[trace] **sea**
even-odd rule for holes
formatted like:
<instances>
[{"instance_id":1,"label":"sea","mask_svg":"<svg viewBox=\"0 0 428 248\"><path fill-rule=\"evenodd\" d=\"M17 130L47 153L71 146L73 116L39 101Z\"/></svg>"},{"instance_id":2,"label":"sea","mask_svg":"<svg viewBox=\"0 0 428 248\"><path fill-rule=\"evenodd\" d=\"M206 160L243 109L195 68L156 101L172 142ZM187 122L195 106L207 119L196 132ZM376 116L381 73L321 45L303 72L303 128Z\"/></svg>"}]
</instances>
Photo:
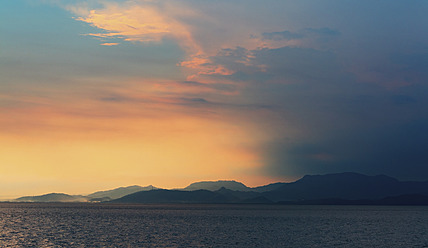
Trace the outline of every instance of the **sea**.
<instances>
[{"instance_id":1,"label":"sea","mask_svg":"<svg viewBox=\"0 0 428 248\"><path fill-rule=\"evenodd\" d=\"M414 206L298 206L276 205L191 205L187 204L163 205L64 203L0 203L0 247L247 247L389 247L428 247L428 207Z\"/></svg>"}]
</instances>

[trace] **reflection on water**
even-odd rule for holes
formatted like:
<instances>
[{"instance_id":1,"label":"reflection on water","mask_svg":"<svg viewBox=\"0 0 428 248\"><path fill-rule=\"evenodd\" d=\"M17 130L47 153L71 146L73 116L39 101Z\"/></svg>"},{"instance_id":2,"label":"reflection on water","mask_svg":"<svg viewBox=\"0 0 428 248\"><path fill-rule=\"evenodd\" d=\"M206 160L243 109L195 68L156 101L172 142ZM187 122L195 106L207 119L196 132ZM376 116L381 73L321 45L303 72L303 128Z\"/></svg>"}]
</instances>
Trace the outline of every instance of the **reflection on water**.
<instances>
[{"instance_id":1,"label":"reflection on water","mask_svg":"<svg viewBox=\"0 0 428 248\"><path fill-rule=\"evenodd\" d=\"M114 205L92 204L30 204L0 203L0 247L335 247L428 247L428 207L330 206L282 206L250 205Z\"/></svg>"}]
</instances>

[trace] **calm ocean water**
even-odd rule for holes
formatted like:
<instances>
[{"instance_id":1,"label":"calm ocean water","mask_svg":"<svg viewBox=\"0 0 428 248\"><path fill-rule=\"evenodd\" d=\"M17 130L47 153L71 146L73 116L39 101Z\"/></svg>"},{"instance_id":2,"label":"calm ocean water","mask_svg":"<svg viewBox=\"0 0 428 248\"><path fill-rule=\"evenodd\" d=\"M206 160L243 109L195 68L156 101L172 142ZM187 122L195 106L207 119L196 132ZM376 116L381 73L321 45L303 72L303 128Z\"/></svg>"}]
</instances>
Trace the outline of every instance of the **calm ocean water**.
<instances>
[{"instance_id":1,"label":"calm ocean water","mask_svg":"<svg viewBox=\"0 0 428 248\"><path fill-rule=\"evenodd\" d=\"M279 206L257 205L113 205L91 204L22 204L0 203L0 247L300 247L428 247L428 207L332 206Z\"/></svg>"}]
</instances>

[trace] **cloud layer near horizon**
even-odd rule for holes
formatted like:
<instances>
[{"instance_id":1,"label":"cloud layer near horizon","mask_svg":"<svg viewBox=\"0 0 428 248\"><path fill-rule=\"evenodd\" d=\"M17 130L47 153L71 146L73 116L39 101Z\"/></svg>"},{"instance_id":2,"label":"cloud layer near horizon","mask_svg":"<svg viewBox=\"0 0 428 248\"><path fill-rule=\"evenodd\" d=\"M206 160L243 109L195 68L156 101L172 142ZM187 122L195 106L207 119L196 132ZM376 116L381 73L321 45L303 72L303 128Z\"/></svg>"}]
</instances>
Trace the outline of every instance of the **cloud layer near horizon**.
<instances>
[{"instance_id":1,"label":"cloud layer near horizon","mask_svg":"<svg viewBox=\"0 0 428 248\"><path fill-rule=\"evenodd\" d=\"M69 150L82 166L63 165L78 174L84 173L83 167L93 168L88 177L94 174L97 168L109 168L103 177L116 172L115 165L104 160L101 154L109 150L121 150L112 161L128 156L123 162L127 170L148 175L137 177L134 181L163 177L178 183L196 179L236 178L254 185L276 180L291 180L306 174L352 171L370 174L385 174L403 179L424 180L428 179L428 114L426 110L428 91L428 36L427 3L420 1L359 1L354 3L331 1L278 1L234 0L204 1L188 0L166 1L145 0L133 1L66 1L59 0L30 5L20 1L4 7L25 13L34 23L33 32L11 14L4 15L10 25L1 24L6 36L2 38L7 50L1 54L0 122L5 138L3 143L14 141L17 136L33 137L31 145L56 141L64 147L55 162L68 156L67 144L92 144L93 156ZM40 158L40 177L47 174L54 180L60 178L52 168L54 160L46 160L47 153ZM32 162L10 158L2 163L18 163L24 171ZM104 140L100 143L101 137L128 147L133 156ZM119 182L127 181L134 173L124 173ZM14 154L18 157L20 144L15 142ZM92 158L92 165L84 165L87 158ZM57 30L55 36L46 35L53 29ZM149 155L136 158L138 151ZM170 154L167 161L162 154ZM211 156L220 158L213 162Z\"/></svg>"}]
</instances>

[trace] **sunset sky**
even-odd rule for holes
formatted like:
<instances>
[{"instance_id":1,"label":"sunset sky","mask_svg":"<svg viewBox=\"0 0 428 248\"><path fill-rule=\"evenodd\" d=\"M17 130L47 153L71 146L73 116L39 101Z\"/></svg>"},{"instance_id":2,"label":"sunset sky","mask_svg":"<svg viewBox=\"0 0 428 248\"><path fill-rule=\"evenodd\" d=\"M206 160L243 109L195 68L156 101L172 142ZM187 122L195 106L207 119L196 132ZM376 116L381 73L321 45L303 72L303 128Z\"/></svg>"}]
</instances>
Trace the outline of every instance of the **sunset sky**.
<instances>
[{"instance_id":1,"label":"sunset sky","mask_svg":"<svg viewBox=\"0 0 428 248\"><path fill-rule=\"evenodd\" d=\"M276 0L14 0L0 2L0 198L58 192L77 194L136 184L168 188L183 187L195 181L229 179L240 181L249 186L257 186L278 181L292 181L306 174L321 174L350 171L371 175L384 174L403 180L428 180L428 1L412 0L350 1Z\"/></svg>"}]
</instances>

